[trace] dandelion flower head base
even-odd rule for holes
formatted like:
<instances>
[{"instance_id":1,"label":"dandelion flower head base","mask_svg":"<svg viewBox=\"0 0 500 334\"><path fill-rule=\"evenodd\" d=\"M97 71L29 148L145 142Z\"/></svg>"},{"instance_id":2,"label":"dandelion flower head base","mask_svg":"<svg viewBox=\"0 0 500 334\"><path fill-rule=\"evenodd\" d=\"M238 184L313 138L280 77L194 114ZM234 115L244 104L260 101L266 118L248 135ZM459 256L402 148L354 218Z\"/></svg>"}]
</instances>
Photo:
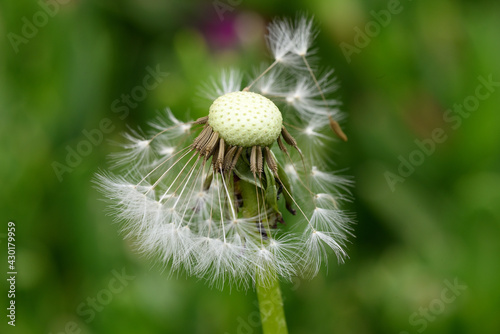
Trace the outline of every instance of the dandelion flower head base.
<instances>
[{"instance_id":1,"label":"dandelion flower head base","mask_svg":"<svg viewBox=\"0 0 500 334\"><path fill-rule=\"evenodd\" d=\"M226 94L216 99L211 106L209 112L208 121L214 131L218 133L224 138L228 144L246 147L250 147L255 145L264 146L269 146L275 141L281 132L282 124L282 116L277 106L269 99L257 93L240 91Z\"/></svg>"},{"instance_id":2,"label":"dandelion flower head base","mask_svg":"<svg viewBox=\"0 0 500 334\"><path fill-rule=\"evenodd\" d=\"M327 170L333 142L332 129L342 140L346 138L337 122L341 117L336 101L328 96L335 90L330 70L318 75L310 61L310 46L315 35L312 31L312 20L301 17L296 21L278 20L269 26L268 44L275 58L271 65L260 71L246 87L242 87L242 75L235 71L226 72L205 92L212 102L207 116L188 122L181 122L168 110L151 124L153 131L146 135L140 132L127 133L123 151L113 156L116 168L122 168L122 177L107 171L97 175L96 183L111 203L110 210L122 224L124 233L135 240L140 251L156 258L173 272L182 270L221 288L224 283L246 288L257 282L264 285L275 275L288 280L295 276L314 277L333 251L341 262L346 256L345 245L352 232L350 216L341 210L342 202L349 199L350 180ZM284 210L289 211L295 218L285 215Z\"/></svg>"}]
</instances>

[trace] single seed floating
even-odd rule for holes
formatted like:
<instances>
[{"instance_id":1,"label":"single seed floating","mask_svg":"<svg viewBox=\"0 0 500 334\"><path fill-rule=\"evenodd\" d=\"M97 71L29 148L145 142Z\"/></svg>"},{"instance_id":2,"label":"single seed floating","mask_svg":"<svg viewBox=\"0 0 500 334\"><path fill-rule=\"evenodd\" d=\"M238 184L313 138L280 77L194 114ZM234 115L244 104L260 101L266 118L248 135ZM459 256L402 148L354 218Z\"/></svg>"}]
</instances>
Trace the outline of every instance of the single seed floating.
<instances>
[{"instance_id":1,"label":"single seed floating","mask_svg":"<svg viewBox=\"0 0 500 334\"><path fill-rule=\"evenodd\" d=\"M229 145L244 147L263 146L270 146L276 141L282 130L282 116L277 106L269 99L257 93L242 91L222 95L214 101L209 110L208 123L212 128L214 132L218 132L220 137Z\"/></svg>"}]
</instances>

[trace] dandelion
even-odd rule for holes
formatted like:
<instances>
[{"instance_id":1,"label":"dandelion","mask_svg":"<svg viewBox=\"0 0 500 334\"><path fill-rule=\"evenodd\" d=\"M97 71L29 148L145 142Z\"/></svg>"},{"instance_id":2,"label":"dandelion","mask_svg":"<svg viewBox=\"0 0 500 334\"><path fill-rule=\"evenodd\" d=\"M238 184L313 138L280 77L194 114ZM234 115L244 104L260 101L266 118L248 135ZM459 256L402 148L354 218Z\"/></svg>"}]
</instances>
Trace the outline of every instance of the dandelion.
<instances>
[{"instance_id":1,"label":"dandelion","mask_svg":"<svg viewBox=\"0 0 500 334\"><path fill-rule=\"evenodd\" d=\"M296 276L313 277L327 261L329 253L334 253L340 263L347 257L345 246L351 233L351 217L340 207L349 198L350 180L328 170L334 138L332 131L343 140L347 139L337 121L342 119L338 101L329 96L338 88L330 70L319 71L311 60L313 40L317 33L310 18L300 17L294 21L277 19L268 28L267 42L275 61L262 68L247 85L243 87L243 74L234 70L224 71L218 79L203 87L202 95L213 101L207 115L192 121L180 121L168 110L151 124L153 131L146 135L139 131L126 135L127 141L122 152L113 156L114 165L124 172L101 172L96 179L99 188L111 202L111 211L122 224L125 235L134 239L139 250L159 260L173 272L181 270L205 280L210 284L220 287L227 283L244 289L254 285L260 288L273 288L278 278L289 280Z\"/></svg>"}]
</instances>

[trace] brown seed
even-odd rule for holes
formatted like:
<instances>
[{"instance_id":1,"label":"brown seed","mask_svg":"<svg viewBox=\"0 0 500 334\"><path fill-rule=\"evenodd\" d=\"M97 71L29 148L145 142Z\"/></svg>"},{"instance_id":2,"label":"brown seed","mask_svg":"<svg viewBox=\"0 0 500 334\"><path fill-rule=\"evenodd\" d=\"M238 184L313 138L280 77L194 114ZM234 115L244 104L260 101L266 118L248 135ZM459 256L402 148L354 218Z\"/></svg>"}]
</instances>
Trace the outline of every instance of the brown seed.
<instances>
[{"instance_id":1,"label":"brown seed","mask_svg":"<svg viewBox=\"0 0 500 334\"><path fill-rule=\"evenodd\" d=\"M299 153L303 163L304 164L303 154L302 153L298 146L296 141L290 134L283 125L282 130L282 132L281 133L285 142L296 149Z\"/></svg>"},{"instance_id":2,"label":"brown seed","mask_svg":"<svg viewBox=\"0 0 500 334\"><path fill-rule=\"evenodd\" d=\"M223 168L226 172L227 171L229 170L233 159L235 155L238 148L237 146L233 146L228 149L226 154L224 158L224 161Z\"/></svg>"},{"instance_id":3,"label":"brown seed","mask_svg":"<svg viewBox=\"0 0 500 334\"><path fill-rule=\"evenodd\" d=\"M219 146L216 164L216 168L219 170L222 170L223 165L224 161L225 149L225 143L223 138L222 137L219 141Z\"/></svg>"},{"instance_id":4,"label":"brown seed","mask_svg":"<svg viewBox=\"0 0 500 334\"><path fill-rule=\"evenodd\" d=\"M210 137L210 138L206 144L205 146L200 149L201 150L200 155L205 156L207 160L213 153L213 152L217 146L219 135L217 132L213 132Z\"/></svg>"},{"instance_id":5,"label":"brown seed","mask_svg":"<svg viewBox=\"0 0 500 334\"><path fill-rule=\"evenodd\" d=\"M209 125L205 125L204 129L201 132L195 139L193 142L192 147L193 148L199 151L200 151L209 139L213 131L211 127Z\"/></svg>"},{"instance_id":6,"label":"brown seed","mask_svg":"<svg viewBox=\"0 0 500 334\"><path fill-rule=\"evenodd\" d=\"M283 150L283 152L288 155L288 151L287 151L286 147L281 139L280 135L277 139L278 146L282 152Z\"/></svg>"},{"instance_id":7,"label":"brown seed","mask_svg":"<svg viewBox=\"0 0 500 334\"><path fill-rule=\"evenodd\" d=\"M251 172L255 175L256 174L258 170L257 161L257 146L253 146L251 150L250 161L250 168Z\"/></svg>"},{"instance_id":8,"label":"brown seed","mask_svg":"<svg viewBox=\"0 0 500 334\"><path fill-rule=\"evenodd\" d=\"M273 173L276 178L279 178L277 173L278 171L278 166L276 160L275 160L269 147L265 147L265 158L266 162L269 167L269 168Z\"/></svg>"},{"instance_id":9,"label":"brown seed","mask_svg":"<svg viewBox=\"0 0 500 334\"><path fill-rule=\"evenodd\" d=\"M193 123L196 124L207 124L208 120L208 116L204 116L204 117L199 118Z\"/></svg>"},{"instance_id":10,"label":"brown seed","mask_svg":"<svg viewBox=\"0 0 500 334\"><path fill-rule=\"evenodd\" d=\"M257 146L257 164L258 172L261 173L263 172L263 161L262 148L259 146Z\"/></svg>"},{"instance_id":11,"label":"brown seed","mask_svg":"<svg viewBox=\"0 0 500 334\"><path fill-rule=\"evenodd\" d=\"M345 134L338 123L334 120L333 120L332 116L329 116L329 123L331 128L334 132L341 140L346 141L348 140L347 136Z\"/></svg>"},{"instance_id":12,"label":"brown seed","mask_svg":"<svg viewBox=\"0 0 500 334\"><path fill-rule=\"evenodd\" d=\"M283 125L281 135L282 133L283 138L288 145L295 147L297 146L297 142L296 141L290 134L287 129L286 129Z\"/></svg>"},{"instance_id":13,"label":"brown seed","mask_svg":"<svg viewBox=\"0 0 500 334\"><path fill-rule=\"evenodd\" d=\"M235 155L234 156L233 161L231 163L230 167L228 171L230 171L235 168L235 167L240 156L243 150L243 147L238 147L238 149Z\"/></svg>"}]
</instances>

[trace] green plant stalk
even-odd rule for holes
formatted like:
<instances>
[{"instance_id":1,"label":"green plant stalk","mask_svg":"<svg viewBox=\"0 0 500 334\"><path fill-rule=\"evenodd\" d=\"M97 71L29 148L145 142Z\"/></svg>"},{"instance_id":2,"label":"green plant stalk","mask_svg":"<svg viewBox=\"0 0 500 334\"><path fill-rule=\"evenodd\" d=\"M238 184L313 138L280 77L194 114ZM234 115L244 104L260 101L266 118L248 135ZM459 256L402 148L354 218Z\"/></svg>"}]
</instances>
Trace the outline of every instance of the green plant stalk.
<instances>
[{"instance_id":1,"label":"green plant stalk","mask_svg":"<svg viewBox=\"0 0 500 334\"><path fill-rule=\"evenodd\" d=\"M267 279L267 285L265 288L257 281L257 292L262 328L264 334L286 334L288 333L284 311L282 298L279 281L274 273L272 278Z\"/></svg>"},{"instance_id":2,"label":"green plant stalk","mask_svg":"<svg viewBox=\"0 0 500 334\"><path fill-rule=\"evenodd\" d=\"M268 272L268 275L265 279L265 284L260 280L264 280L258 275L256 285L262 328L264 334L288 334L279 280L275 272ZM253 217L257 216L258 210L256 185L240 179L239 185L244 205L243 204L242 212L245 217ZM261 195L259 200L264 201ZM264 204L261 201L260 205Z\"/></svg>"}]
</instances>

